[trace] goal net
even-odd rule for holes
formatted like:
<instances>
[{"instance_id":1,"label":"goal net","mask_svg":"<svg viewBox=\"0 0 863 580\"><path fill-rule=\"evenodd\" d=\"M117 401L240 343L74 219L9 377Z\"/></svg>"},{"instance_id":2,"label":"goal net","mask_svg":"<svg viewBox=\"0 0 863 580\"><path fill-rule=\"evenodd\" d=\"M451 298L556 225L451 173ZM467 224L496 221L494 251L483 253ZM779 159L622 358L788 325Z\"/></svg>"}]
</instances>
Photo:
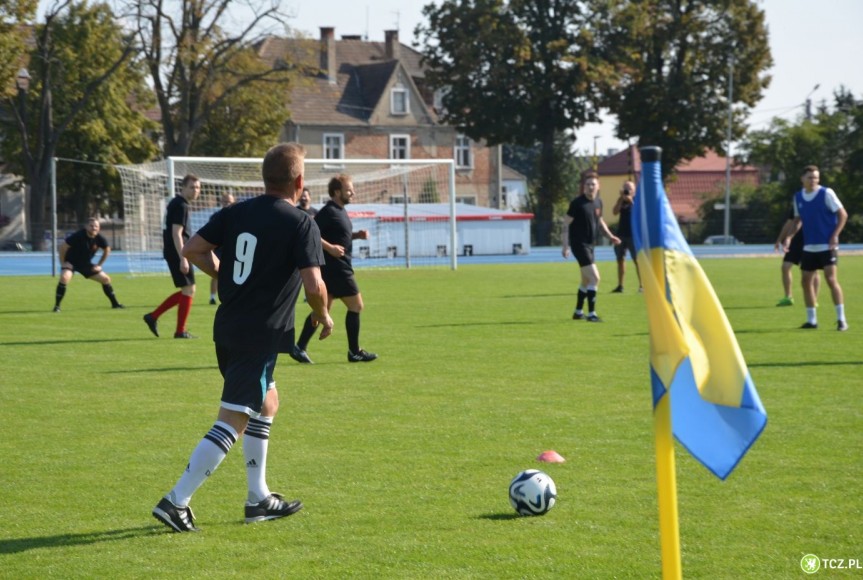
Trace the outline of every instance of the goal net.
<instances>
[{"instance_id":1,"label":"goal net","mask_svg":"<svg viewBox=\"0 0 863 580\"><path fill-rule=\"evenodd\" d=\"M418 266L440 266L456 268L456 218L454 162L447 160L337 160L306 159L305 164L305 184L311 190L313 208L320 209L329 199L327 186L331 178L343 172L352 176L355 194L347 209L354 230L369 230L369 239L353 241L353 263L355 268L372 267L407 268ZM117 167L122 180L125 220L125 246L130 273L167 272L167 267L162 257L162 233L166 206L171 196L180 191L183 176L194 173L201 181L201 194L191 205L190 224L193 234L218 210L221 196L230 192L238 202L264 193L261 171L262 159L173 157L162 161Z\"/></svg>"}]
</instances>

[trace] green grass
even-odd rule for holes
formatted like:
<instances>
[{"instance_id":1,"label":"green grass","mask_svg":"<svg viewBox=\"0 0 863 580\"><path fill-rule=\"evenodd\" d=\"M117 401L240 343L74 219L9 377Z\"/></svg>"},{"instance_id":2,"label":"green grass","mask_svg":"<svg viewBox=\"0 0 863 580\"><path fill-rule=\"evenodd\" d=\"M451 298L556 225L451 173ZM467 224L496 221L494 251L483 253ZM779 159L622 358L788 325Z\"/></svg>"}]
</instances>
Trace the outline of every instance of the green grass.
<instances>
[{"instance_id":1,"label":"green grass","mask_svg":"<svg viewBox=\"0 0 863 580\"><path fill-rule=\"evenodd\" d=\"M172 534L150 517L152 506L174 485L195 445L214 422L221 386L209 333L215 308L206 304L203 284L189 326L203 338L194 342L151 337L140 317L172 290L167 277L113 278L125 311L112 311L97 285L75 276L59 314L50 313L56 280L44 277L0 278L0 425L0 514L0 577L76 577L509 578L658 578L660 565L646 318L640 294L612 295L613 263L600 264L604 279L598 309L604 325L570 320L578 272L573 262L524 266L477 266L448 270L362 271L357 275L364 295L362 346L381 355L374 364L347 364L343 305L334 309L337 330L332 337L309 347L315 366L298 365L285 356L275 370L282 406L271 433L268 478L271 488L302 499L307 508L289 519L248 526L242 524L245 476L240 444L192 500L201 534ZM726 309L769 415L768 428L729 480L721 483L678 447L677 462L683 571L688 578L799 578L802 554L863 559L863 500L860 495L863 367L863 257L843 257L840 269L851 330L838 334L828 294L822 292L819 331L802 332L803 307L774 308L781 295L777 259L706 260L702 263ZM545 449L556 449L568 462L544 467L558 485L559 504L544 518L517 518L507 502L507 483L521 469L541 466L534 458ZM163 337L171 334L175 313L161 320ZM829 573L859 577L859 570Z\"/></svg>"}]
</instances>

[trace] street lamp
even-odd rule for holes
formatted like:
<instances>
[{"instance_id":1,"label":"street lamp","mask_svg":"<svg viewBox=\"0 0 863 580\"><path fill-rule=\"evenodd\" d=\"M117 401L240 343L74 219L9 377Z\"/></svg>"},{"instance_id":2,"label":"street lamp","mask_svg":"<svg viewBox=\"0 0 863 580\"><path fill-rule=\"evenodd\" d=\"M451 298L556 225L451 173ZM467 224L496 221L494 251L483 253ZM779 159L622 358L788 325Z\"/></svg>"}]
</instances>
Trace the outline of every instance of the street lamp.
<instances>
[{"instance_id":1,"label":"street lamp","mask_svg":"<svg viewBox=\"0 0 863 580\"><path fill-rule=\"evenodd\" d=\"M26 92L29 88L31 77L28 70L25 68L20 68L16 76L16 85L19 90Z\"/></svg>"},{"instance_id":2,"label":"street lamp","mask_svg":"<svg viewBox=\"0 0 863 580\"><path fill-rule=\"evenodd\" d=\"M811 97L820 87L820 83L816 84L807 96L804 103L805 109L805 117L807 121L811 121Z\"/></svg>"},{"instance_id":3,"label":"street lamp","mask_svg":"<svg viewBox=\"0 0 863 580\"><path fill-rule=\"evenodd\" d=\"M16 76L16 86L18 90L19 108L20 121L22 125L25 123L26 103L26 97L29 89L31 78L29 71L25 68L20 68Z\"/></svg>"}]
</instances>

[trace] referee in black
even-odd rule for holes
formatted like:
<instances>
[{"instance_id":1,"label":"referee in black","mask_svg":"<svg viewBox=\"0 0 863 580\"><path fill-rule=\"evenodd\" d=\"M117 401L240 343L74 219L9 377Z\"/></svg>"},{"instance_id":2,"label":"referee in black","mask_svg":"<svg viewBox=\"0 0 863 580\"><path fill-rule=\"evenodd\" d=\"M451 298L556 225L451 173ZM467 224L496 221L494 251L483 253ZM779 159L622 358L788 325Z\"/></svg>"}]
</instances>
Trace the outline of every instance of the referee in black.
<instances>
[{"instance_id":1,"label":"referee in black","mask_svg":"<svg viewBox=\"0 0 863 580\"><path fill-rule=\"evenodd\" d=\"M341 299L348 309L345 320L345 329L347 334L349 350L347 356L348 362L369 362L376 359L377 355L362 349L359 342L360 326L360 314L363 309L363 300L354 276L352 265L352 239L368 239L369 234L368 230L353 231L351 221L344 206L351 203L354 194L354 189L351 177L344 173L330 179L328 186L329 202L314 216L321 233L322 243L325 254L325 264L322 270L322 276L327 287L328 299L328 311L336 298ZM314 321L310 315L306 320L297 343L290 352L290 356L298 362L310 364L311 360L306 352L306 348L315 331Z\"/></svg>"},{"instance_id":2,"label":"referee in black","mask_svg":"<svg viewBox=\"0 0 863 580\"><path fill-rule=\"evenodd\" d=\"M241 435L248 483L248 494L245 505L245 522L249 523L279 518L293 514L302 508L300 500L286 501L281 494L270 492L266 482L266 464L270 431L278 406L278 396L273 379L279 344L285 329L293 326L294 308L302 283L312 311L311 321L322 326L321 339L331 335L333 323L328 313L326 288L320 275L320 266L323 262L320 233L313 220L295 206L303 185L305 149L297 143L283 143L270 149L264 158L262 172L266 193L220 210L184 245L182 255L209 276L218 277L221 302L215 317L213 334L218 365L224 380L220 408L216 422L195 448L182 475L174 487L154 508L153 516L176 532L197 531L189 504L193 494L215 470ZM221 261L212 253L221 247Z\"/></svg>"}]
</instances>

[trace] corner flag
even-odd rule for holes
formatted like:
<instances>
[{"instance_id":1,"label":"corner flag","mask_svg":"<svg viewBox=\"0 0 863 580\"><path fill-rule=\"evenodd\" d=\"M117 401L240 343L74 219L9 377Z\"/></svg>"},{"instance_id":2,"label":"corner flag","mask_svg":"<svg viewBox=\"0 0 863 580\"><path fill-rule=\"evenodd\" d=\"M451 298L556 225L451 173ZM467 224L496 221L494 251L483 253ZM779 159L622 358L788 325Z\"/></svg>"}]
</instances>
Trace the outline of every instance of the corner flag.
<instances>
[{"instance_id":1,"label":"corner flag","mask_svg":"<svg viewBox=\"0 0 863 580\"><path fill-rule=\"evenodd\" d=\"M673 435L700 462L718 477L725 480L766 426L766 415L730 325L711 285L692 253L678 225L663 188L660 169L661 148L656 147L641 148L642 172L632 214L632 230L648 313L650 338L651 384L655 411L665 397L670 407Z\"/></svg>"}]
</instances>

